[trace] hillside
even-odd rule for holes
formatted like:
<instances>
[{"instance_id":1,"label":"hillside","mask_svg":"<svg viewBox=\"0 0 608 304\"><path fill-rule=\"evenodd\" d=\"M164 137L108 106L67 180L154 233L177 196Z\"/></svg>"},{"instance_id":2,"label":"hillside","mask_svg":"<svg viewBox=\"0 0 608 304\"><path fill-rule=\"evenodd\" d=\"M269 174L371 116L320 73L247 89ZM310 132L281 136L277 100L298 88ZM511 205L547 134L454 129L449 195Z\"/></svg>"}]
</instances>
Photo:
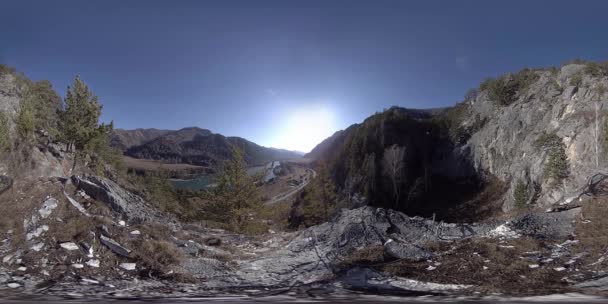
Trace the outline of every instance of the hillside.
<instances>
[{"instance_id":1,"label":"hillside","mask_svg":"<svg viewBox=\"0 0 608 304\"><path fill-rule=\"evenodd\" d=\"M596 173L605 172L608 164L608 129L606 88L608 84L608 69L605 64L580 62L557 68L526 70L484 81L478 89L470 91L463 101L450 108L425 117L415 115L409 110L395 107L373 115L363 122L336 133L311 151L307 156L329 164L336 184L345 190L345 183L350 182L352 191L364 194L369 204L388 207L387 201L394 201L395 192L386 173L385 156L389 147L396 145L404 150L397 181L399 197L392 207L409 212L427 215L446 210L434 210L439 198L449 203L449 214L467 205L477 212L483 202L471 200L479 193L499 199L497 205L485 207L499 211L531 206L545 206L571 200L573 195ZM429 204L435 207L428 210Z\"/></svg>"},{"instance_id":2,"label":"hillside","mask_svg":"<svg viewBox=\"0 0 608 304\"><path fill-rule=\"evenodd\" d=\"M125 154L132 157L144 159L160 160L172 163L183 163L207 167L213 167L220 161L230 157L232 147L238 147L244 150L247 163L251 165L255 165L262 164L269 161L276 160L296 158L300 157L299 153L285 150L263 147L239 137L226 137L201 128L192 127L170 132L169 132L141 145L131 147L126 150Z\"/></svg>"},{"instance_id":3,"label":"hillside","mask_svg":"<svg viewBox=\"0 0 608 304\"><path fill-rule=\"evenodd\" d=\"M111 145L119 149L123 152L132 147L141 145L150 141L158 137L166 134L172 131L170 130L161 130L152 128L144 129L141 128L132 130L118 129L114 129L111 138Z\"/></svg>"}]
</instances>

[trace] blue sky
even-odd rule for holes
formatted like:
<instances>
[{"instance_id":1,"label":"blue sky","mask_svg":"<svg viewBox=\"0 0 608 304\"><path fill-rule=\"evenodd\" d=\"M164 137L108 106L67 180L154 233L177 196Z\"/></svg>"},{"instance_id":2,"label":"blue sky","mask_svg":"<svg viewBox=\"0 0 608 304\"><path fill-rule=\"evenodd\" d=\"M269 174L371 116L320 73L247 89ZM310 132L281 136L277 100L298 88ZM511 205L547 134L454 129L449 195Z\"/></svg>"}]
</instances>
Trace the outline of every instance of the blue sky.
<instances>
[{"instance_id":1,"label":"blue sky","mask_svg":"<svg viewBox=\"0 0 608 304\"><path fill-rule=\"evenodd\" d=\"M32 79L49 79L62 94L77 73L86 81L104 104L103 120L114 120L116 126L122 128L150 127L172 129L196 125L226 135L243 137L264 145L292 149L307 150L328 135L391 105L416 108L443 107L459 101L468 89L476 86L484 78L523 68L558 65L570 59L608 60L608 1L337 1L265 1L261 0L225 1L20 1L3 2L0 14L0 62L14 66Z\"/></svg>"}]
</instances>

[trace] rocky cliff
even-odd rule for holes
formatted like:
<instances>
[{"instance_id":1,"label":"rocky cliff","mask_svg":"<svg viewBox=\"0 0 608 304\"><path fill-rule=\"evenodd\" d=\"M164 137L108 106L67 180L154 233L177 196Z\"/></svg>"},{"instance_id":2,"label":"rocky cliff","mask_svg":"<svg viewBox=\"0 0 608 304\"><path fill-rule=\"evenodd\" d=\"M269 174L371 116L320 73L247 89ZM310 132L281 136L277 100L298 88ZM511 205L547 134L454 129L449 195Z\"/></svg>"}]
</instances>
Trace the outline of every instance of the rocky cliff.
<instances>
[{"instance_id":1,"label":"rocky cliff","mask_svg":"<svg viewBox=\"0 0 608 304\"><path fill-rule=\"evenodd\" d=\"M495 178L509 189L499 199L503 210L513 209L515 205L532 204L543 206L570 199L588 180L594 173L604 172L608 163L608 149L606 142L608 132L607 117L608 98L605 93L608 86L608 70L605 64L589 63L577 63L555 68L527 70L485 81L479 88L468 93L465 100L448 109L434 111L426 118L405 109L395 108L374 115L364 122L337 133L322 143L307 156L333 164L340 187L350 180L365 180L365 172L352 169L337 159L351 159L360 164L382 166L384 149L392 145L402 146L411 153L406 153L404 193L416 192L417 182L427 171L420 171L420 160L426 157L429 170L437 176L450 177L457 175L481 178L488 186L488 180ZM420 147L428 146L428 141L405 139L423 131L432 138L427 157L420 154ZM377 178L384 178L382 169L375 168ZM447 182L453 185L458 179L451 179ZM356 190L364 192L366 187L360 186Z\"/></svg>"}]
</instances>

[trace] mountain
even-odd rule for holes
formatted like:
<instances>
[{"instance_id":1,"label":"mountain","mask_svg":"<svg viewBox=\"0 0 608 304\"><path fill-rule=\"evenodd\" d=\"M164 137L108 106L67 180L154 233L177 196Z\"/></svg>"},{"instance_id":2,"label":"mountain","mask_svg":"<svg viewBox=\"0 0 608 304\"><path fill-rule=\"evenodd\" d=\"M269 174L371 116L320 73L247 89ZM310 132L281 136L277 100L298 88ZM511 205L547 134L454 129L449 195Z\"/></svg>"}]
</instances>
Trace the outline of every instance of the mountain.
<instances>
[{"instance_id":1,"label":"mountain","mask_svg":"<svg viewBox=\"0 0 608 304\"><path fill-rule=\"evenodd\" d=\"M158 137L166 134L172 131L170 130L162 130L151 128L145 129L139 128L134 130L114 129L111 138L111 143L113 147L119 148L123 152L132 147L141 145L150 141Z\"/></svg>"},{"instance_id":2,"label":"mountain","mask_svg":"<svg viewBox=\"0 0 608 304\"><path fill-rule=\"evenodd\" d=\"M306 156L329 166L336 184L342 189L363 195L369 205L397 208L409 214L460 216L466 206L467 216L474 218L481 213L490 213L530 206L547 206L555 203L571 201L573 193L578 193L595 173L605 172L608 165L608 120L605 110L608 106L606 95L608 68L604 65L593 63L566 64L560 68L528 69L484 81L479 88L469 92L463 101L450 108L423 112L395 107L369 117L365 121L338 132L318 145ZM393 146L403 150L398 159L397 182L392 184L386 160L388 154L394 153Z\"/></svg>"},{"instance_id":3,"label":"mountain","mask_svg":"<svg viewBox=\"0 0 608 304\"><path fill-rule=\"evenodd\" d=\"M280 149L263 147L239 137L226 137L222 135L213 133L208 130L195 127L191 127L175 131L171 131L157 137L140 145L132 146L125 151L126 155L137 158L159 160L175 163L185 163L209 167L216 165L219 161L224 160L230 157L232 147L239 147L244 150L247 163L251 165L255 165L262 164L269 161L302 157L299 153Z\"/></svg>"}]
</instances>

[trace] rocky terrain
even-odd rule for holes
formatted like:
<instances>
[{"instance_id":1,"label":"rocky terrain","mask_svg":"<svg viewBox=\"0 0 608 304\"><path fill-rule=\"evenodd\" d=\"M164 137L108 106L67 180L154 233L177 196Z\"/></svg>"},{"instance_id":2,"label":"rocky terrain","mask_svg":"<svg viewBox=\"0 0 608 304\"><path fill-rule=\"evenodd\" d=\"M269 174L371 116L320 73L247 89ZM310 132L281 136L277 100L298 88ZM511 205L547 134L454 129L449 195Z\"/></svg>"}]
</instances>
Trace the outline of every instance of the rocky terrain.
<instances>
[{"instance_id":1,"label":"rocky terrain","mask_svg":"<svg viewBox=\"0 0 608 304\"><path fill-rule=\"evenodd\" d=\"M532 296L556 294L585 294L584 299L606 294L608 248L606 191L608 186L601 136L605 120L599 87L607 79L582 73L587 66L574 63L555 70L535 70L528 85L508 94L510 103L497 102L487 86L453 108L429 111L392 108L338 133L310 153L319 166L327 165L342 197L350 191L363 199L356 207L339 209L329 221L306 228L277 231L266 220L263 233L248 235L210 227L205 221L186 221L158 208L158 202L146 199L133 183L106 164L97 171L75 161L78 156L67 144L51 140L47 131L36 130L36 144L0 159L0 296L7 297L107 299L178 299L198 297L274 297L290 301L303 298L348 299L353 297L402 296L436 299L448 298L490 299L494 296ZM126 153L145 158L211 165L225 157L231 145L244 146L249 162L282 156L289 152L264 148L238 138L229 138L200 129L190 128L170 132L128 149ZM395 145L407 145L409 154L403 154L408 180L420 183L402 183L409 194L397 199L388 194L387 180L368 178L382 176L379 166L370 171L362 170L383 162L379 155ZM0 107L9 117L9 132L15 135L15 116L21 100L13 75L0 77ZM546 163L563 147L568 175L548 176ZM428 217L414 216L423 211L431 211Z\"/></svg>"},{"instance_id":2,"label":"rocky terrain","mask_svg":"<svg viewBox=\"0 0 608 304\"><path fill-rule=\"evenodd\" d=\"M512 255L521 255L528 272L548 271L559 276L558 283L545 282L547 291L597 289L598 283L589 279L603 276L583 269L583 253L575 253L575 224L581 212L580 207L554 212L537 212L520 216L508 221L495 221L473 224L450 224L417 217L409 217L400 212L369 207L341 211L332 221L297 232L273 232L257 237L249 237L193 224L184 224L157 212L139 197L107 179L93 176L75 177L69 179L55 178L27 179L16 183L0 197L9 204L5 209L6 214L21 215L13 220L14 226L4 231L1 250L2 262L0 278L4 294L21 293L78 297L165 297L205 296L238 293L252 296L276 293L297 293L314 290L332 295L347 295L355 291L363 291L407 295L413 293L443 295L465 295L485 287L483 282L462 284L464 280L447 275L433 282L393 275L386 267L400 263L423 268L410 273L409 277L424 277L431 273L439 273L472 242L495 243L495 247ZM473 259L477 256L486 269L502 262L489 252L480 251L467 258ZM532 252L523 240L541 240L550 242L541 250ZM592 198L583 194L581 205ZM525 291L534 295L534 289Z\"/></svg>"},{"instance_id":3,"label":"rocky terrain","mask_svg":"<svg viewBox=\"0 0 608 304\"><path fill-rule=\"evenodd\" d=\"M500 194L500 201L495 212L514 210L516 204L515 191L519 183L523 205L545 206L569 199L571 195L585 185L592 175L605 172L608 158L606 117L608 78L602 65L595 63L575 63L556 68L525 70L483 82L479 89L471 90L463 101L450 108L428 111L412 110L395 107L370 117L363 122L338 132L320 144L306 156L329 164L338 186L348 184L351 191L363 192L367 189L378 189L367 196L369 203L382 207L391 198L384 195L390 190L381 188L386 184L380 167L384 150L393 145L406 149L404 166L407 170L400 205L407 205L409 213L431 214L416 207L437 203L436 191L446 193L454 202L445 209L455 208L467 202L489 185L496 186L496 181L505 185L505 192ZM563 171L558 178L550 177L551 164ZM475 182L468 188L462 179Z\"/></svg>"}]
</instances>

